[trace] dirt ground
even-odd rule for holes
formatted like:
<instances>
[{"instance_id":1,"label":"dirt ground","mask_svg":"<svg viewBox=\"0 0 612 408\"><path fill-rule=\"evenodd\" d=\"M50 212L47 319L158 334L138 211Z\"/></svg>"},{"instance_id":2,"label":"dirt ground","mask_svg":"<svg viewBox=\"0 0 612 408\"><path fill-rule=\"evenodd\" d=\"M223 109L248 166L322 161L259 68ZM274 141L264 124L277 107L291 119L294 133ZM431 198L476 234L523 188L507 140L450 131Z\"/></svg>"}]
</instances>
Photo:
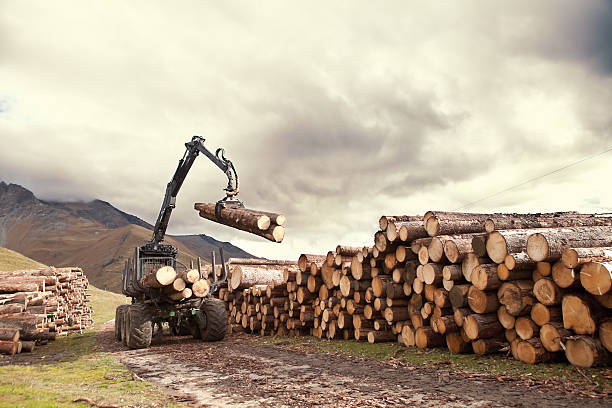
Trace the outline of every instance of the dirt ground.
<instances>
[{"instance_id":1,"label":"dirt ground","mask_svg":"<svg viewBox=\"0 0 612 408\"><path fill-rule=\"evenodd\" d=\"M575 407L610 407L610 401L603 398L585 398L561 391L558 387L543 385L528 386L524 384L497 380L494 376L461 375L446 369L420 368L391 365L382 361L354 359L289 350L278 346L255 344L244 334L228 336L223 342L205 343L186 337L166 337L154 340L151 348L144 350L128 350L113 339L112 322L108 322L99 333L99 345L105 350L112 353L140 378L168 389L169 393L202 407L304 407L323 406L346 407L383 407L402 406L435 407Z\"/></svg>"}]
</instances>

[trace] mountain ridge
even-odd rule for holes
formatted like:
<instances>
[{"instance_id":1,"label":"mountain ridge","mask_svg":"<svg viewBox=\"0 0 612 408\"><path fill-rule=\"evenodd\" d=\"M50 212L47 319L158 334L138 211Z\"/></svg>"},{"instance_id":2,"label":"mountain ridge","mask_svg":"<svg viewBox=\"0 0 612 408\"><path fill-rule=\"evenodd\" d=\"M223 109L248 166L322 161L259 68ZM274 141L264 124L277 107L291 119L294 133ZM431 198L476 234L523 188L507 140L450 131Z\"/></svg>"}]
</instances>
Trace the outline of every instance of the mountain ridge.
<instances>
[{"instance_id":1,"label":"mountain ridge","mask_svg":"<svg viewBox=\"0 0 612 408\"><path fill-rule=\"evenodd\" d=\"M0 246L14 250L48 265L61 266L79 266L83 268L91 283L98 287L116 292L120 291L120 276L125 262L132 254L135 247L143 244L151 239L153 226L136 216L120 210L108 202L98 199L87 202L64 202L38 199L33 192L19 185L0 181ZM255 257L247 252L227 242L222 242L204 234L196 235L167 235L165 241L179 248L179 260L186 265L200 257L210 262L210 253L218 247L222 247L227 258L232 257Z\"/></svg>"}]
</instances>

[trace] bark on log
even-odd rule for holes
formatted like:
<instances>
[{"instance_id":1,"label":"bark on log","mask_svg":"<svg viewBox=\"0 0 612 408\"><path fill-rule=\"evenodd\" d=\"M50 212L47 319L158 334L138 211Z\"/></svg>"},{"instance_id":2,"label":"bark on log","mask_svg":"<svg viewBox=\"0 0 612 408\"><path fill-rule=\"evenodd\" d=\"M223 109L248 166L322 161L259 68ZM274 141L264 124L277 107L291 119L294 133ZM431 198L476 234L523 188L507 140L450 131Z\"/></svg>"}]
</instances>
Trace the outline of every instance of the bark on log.
<instances>
[{"instance_id":1,"label":"bark on log","mask_svg":"<svg viewBox=\"0 0 612 408\"><path fill-rule=\"evenodd\" d=\"M497 267L497 275L500 280L504 281L519 280L528 279L532 277L532 272L527 269L517 269L509 270L505 264L498 264Z\"/></svg>"},{"instance_id":2,"label":"bark on log","mask_svg":"<svg viewBox=\"0 0 612 408\"><path fill-rule=\"evenodd\" d=\"M567 340L565 351L568 361L573 365L587 368L599 366L605 366L612 362L612 358L611 356L598 339L585 336L573 336Z\"/></svg>"},{"instance_id":3,"label":"bark on log","mask_svg":"<svg viewBox=\"0 0 612 408\"><path fill-rule=\"evenodd\" d=\"M471 277L472 284L476 287L481 290L492 290L497 289L501 286L502 282L499 278L496 264L483 264L474 268L472 272Z\"/></svg>"},{"instance_id":4,"label":"bark on log","mask_svg":"<svg viewBox=\"0 0 612 408\"><path fill-rule=\"evenodd\" d=\"M319 269L323 263L326 259L326 255L305 254L301 254L298 260L298 267L301 272L310 272L311 264L315 264Z\"/></svg>"},{"instance_id":5,"label":"bark on log","mask_svg":"<svg viewBox=\"0 0 612 408\"><path fill-rule=\"evenodd\" d=\"M453 313L453 317L455 322L458 327L463 327L463 322L464 324L465 317L472 313L472 311L468 308L455 308Z\"/></svg>"},{"instance_id":6,"label":"bark on log","mask_svg":"<svg viewBox=\"0 0 612 408\"><path fill-rule=\"evenodd\" d=\"M483 224L488 215L484 214L439 212L436 212L428 218L425 223L425 228L429 236L461 234L484 232L484 228Z\"/></svg>"},{"instance_id":7,"label":"bark on log","mask_svg":"<svg viewBox=\"0 0 612 408\"><path fill-rule=\"evenodd\" d=\"M426 326L417 328L415 335L415 343L418 348L423 349L437 347L442 346L445 342L445 336L439 333L435 333L431 327Z\"/></svg>"},{"instance_id":8,"label":"bark on log","mask_svg":"<svg viewBox=\"0 0 612 408\"><path fill-rule=\"evenodd\" d=\"M506 306L508 313L514 316L519 316L524 314L530 312L532 306L536 301L532 294L533 285L534 285L533 281L527 280L519 280L506 282L498 289L497 295L500 303Z\"/></svg>"},{"instance_id":9,"label":"bark on log","mask_svg":"<svg viewBox=\"0 0 612 408\"><path fill-rule=\"evenodd\" d=\"M574 212L559 213L531 214L495 214L485 221L484 227L487 233L497 230L527 229L542 228L553 228L577 226L599 226L612 225L612 218L606 217L597 217L590 214L581 214Z\"/></svg>"},{"instance_id":10,"label":"bark on log","mask_svg":"<svg viewBox=\"0 0 612 408\"><path fill-rule=\"evenodd\" d=\"M536 266L536 262L530 259L528 253L524 251L517 253L511 253L507 254L504 258L504 264L509 270L522 269L532 269Z\"/></svg>"},{"instance_id":11,"label":"bark on log","mask_svg":"<svg viewBox=\"0 0 612 408\"><path fill-rule=\"evenodd\" d=\"M448 348L451 352L456 354L471 353L473 349L472 348L472 343L469 341L465 341L462 336L460 332L450 332L445 335L445 340Z\"/></svg>"},{"instance_id":12,"label":"bark on log","mask_svg":"<svg viewBox=\"0 0 612 408\"><path fill-rule=\"evenodd\" d=\"M18 329L2 328L0 328L0 340L5 341L10 341L15 342L19 341L20 337L20 334Z\"/></svg>"},{"instance_id":13,"label":"bark on log","mask_svg":"<svg viewBox=\"0 0 612 408\"><path fill-rule=\"evenodd\" d=\"M473 314L466 316L463 326L463 329L470 340L474 340L478 338L494 338L504 334L505 330L502 325L498 322L496 313L489 314Z\"/></svg>"},{"instance_id":14,"label":"bark on log","mask_svg":"<svg viewBox=\"0 0 612 408\"><path fill-rule=\"evenodd\" d=\"M473 252L479 257L483 257L487 256L486 247L487 234L476 234L472 239L471 245L472 247Z\"/></svg>"},{"instance_id":15,"label":"bark on log","mask_svg":"<svg viewBox=\"0 0 612 408\"><path fill-rule=\"evenodd\" d=\"M561 260L567 268L576 268L583 264L590 262L612 262L612 247L595 247L593 248L567 248L562 252Z\"/></svg>"},{"instance_id":16,"label":"bark on log","mask_svg":"<svg viewBox=\"0 0 612 408\"><path fill-rule=\"evenodd\" d=\"M529 364L535 364L558 359L558 356L546 350L539 338L533 338L528 340L519 340L517 349L517 353L519 360Z\"/></svg>"},{"instance_id":17,"label":"bark on log","mask_svg":"<svg viewBox=\"0 0 612 408\"><path fill-rule=\"evenodd\" d=\"M489 259L485 257L479 257L473 253L469 253L465 255L465 256L462 262L462 271L464 278L467 282L471 282L471 276L473 269L479 265L484 264L490 263Z\"/></svg>"},{"instance_id":18,"label":"bark on log","mask_svg":"<svg viewBox=\"0 0 612 408\"><path fill-rule=\"evenodd\" d=\"M473 286L471 286L468 292L468 304L473 311L480 314L491 313L496 312L500 305L496 293L492 292L488 292L482 291Z\"/></svg>"},{"instance_id":19,"label":"bark on log","mask_svg":"<svg viewBox=\"0 0 612 408\"><path fill-rule=\"evenodd\" d=\"M580 271L580 281L582 285L589 293L600 296L609 292L612 285L612 262L590 262L583 265Z\"/></svg>"},{"instance_id":20,"label":"bark on log","mask_svg":"<svg viewBox=\"0 0 612 408\"><path fill-rule=\"evenodd\" d=\"M475 354L482 355L493 354L501 352L510 345L502 339L491 338L489 339L479 339L472 342L472 346Z\"/></svg>"},{"instance_id":21,"label":"bark on log","mask_svg":"<svg viewBox=\"0 0 612 408\"><path fill-rule=\"evenodd\" d=\"M284 266L268 265L259 265L255 266L243 265L236 265L232 270L232 275L229 284L231 289L234 290L250 287L254 285L280 285L284 283Z\"/></svg>"},{"instance_id":22,"label":"bark on log","mask_svg":"<svg viewBox=\"0 0 612 408\"><path fill-rule=\"evenodd\" d=\"M221 210L219 220L215 214L215 203L195 203L194 208L199 211L200 216L209 220L260 236L274 242L281 242L284 237L285 229L279 225L270 223L270 218L254 210L244 209L232 209L226 208Z\"/></svg>"},{"instance_id":23,"label":"bark on log","mask_svg":"<svg viewBox=\"0 0 612 408\"><path fill-rule=\"evenodd\" d=\"M498 320L502 326L506 329L513 329L515 325L516 319L516 318L508 313L506 307L502 304L498 309L497 314Z\"/></svg>"},{"instance_id":24,"label":"bark on log","mask_svg":"<svg viewBox=\"0 0 612 408\"><path fill-rule=\"evenodd\" d=\"M41 284L30 282L24 282L14 281L0 280L0 293L28 292L34 292L39 290Z\"/></svg>"},{"instance_id":25,"label":"bark on log","mask_svg":"<svg viewBox=\"0 0 612 408\"><path fill-rule=\"evenodd\" d=\"M141 280L141 284L147 287L154 288L160 288L167 285L171 284L176 278L177 274L175 270L170 266L164 266L151 272L144 276Z\"/></svg>"},{"instance_id":26,"label":"bark on log","mask_svg":"<svg viewBox=\"0 0 612 408\"><path fill-rule=\"evenodd\" d=\"M465 235L450 236L454 238L449 239L444 242L444 253L447 259L452 263L460 263L467 254L471 252L475 252L472 246L472 242L477 236L482 237L482 234L463 234Z\"/></svg>"},{"instance_id":27,"label":"bark on log","mask_svg":"<svg viewBox=\"0 0 612 408\"><path fill-rule=\"evenodd\" d=\"M451 304L454 308L460 308L464 307L468 305L468 293L470 286L466 284L464 285L454 285L452 289L450 290L449 295L450 300Z\"/></svg>"},{"instance_id":28,"label":"bark on log","mask_svg":"<svg viewBox=\"0 0 612 408\"><path fill-rule=\"evenodd\" d=\"M567 339L572 335L571 331L564 328L562 323L556 322L551 322L543 325L540 329L540 339L545 349L550 352L557 352L562 350L562 343L564 344Z\"/></svg>"},{"instance_id":29,"label":"bark on log","mask_svg":"<svg viewBox=\"0 0 612 408\"><path fill-rule=\"evenodd\" d=\"M396 341L397 339L396 335L394 334L390 331L370 331L367 335L368 342L371 344L383 342L387 342Z\"/></svg>"},{"instance_id":30,"label":"bark on log","mask_svg":"<svg viewBox=\"0 0 612 408\"><path fill-rule=\"evenodd\" d=\"M0 354L13 355L17 353L18 346L19 342L7 341L0 341Z\"/></svg>"},{"instance_id":31,"label":"bark on log","mask_svg":"<svg viewBox=\"0 0 612 408\"><path fill-rule=\"evenodd\" d=\"M599 338L603 346L610 352L612 352L612 318L608 318L601 322L599 329Z\"/></svg>"},{"instance_id":32,"label":"bark on log","mask_svg":"<svg viewBox=\"0 0 612 408\"><path fill-rule=\"evenodd\" d=\"M499 264L505 261L505 257L509 254L522 252L525 247L525 243L530 235L538 230L502 230L489 233L486 244L487 253L490 259Z\"/></svg>"},{"instance_id":33,"label":"bark on log","mask_svg":"<svg viewBox=\"0 0 612 408\"><path fill-rule=\"evenodd\" d=\"M535 230L529 237L527 241L527 252L534 261L554 261L560 259L564 249L570 247L574 248L589 247L603 247L612 245L612 226L594 226L592 227L571 227L552 229Z\"/></svg>"}]
</instances>

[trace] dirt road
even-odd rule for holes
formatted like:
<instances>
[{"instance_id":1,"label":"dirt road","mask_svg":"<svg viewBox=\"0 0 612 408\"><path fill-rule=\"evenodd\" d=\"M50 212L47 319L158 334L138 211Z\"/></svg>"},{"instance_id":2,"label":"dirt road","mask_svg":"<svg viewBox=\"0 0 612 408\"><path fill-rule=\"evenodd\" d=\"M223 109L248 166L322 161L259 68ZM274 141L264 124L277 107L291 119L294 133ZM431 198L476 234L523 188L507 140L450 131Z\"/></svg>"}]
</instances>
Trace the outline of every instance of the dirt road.
<instances>
[{"instance_id":1,"label":"dirt road","mask_svg":"<svg viewBox=\"0 0 612 408\"><path fill-rule=\"evenodd\" d=\"M381 407L404 406L427 407L534 407L599 407L610 406L605 399L580 398L546 386L530 387L512 382L500 382L493 377L484 375L473 378L456 374L447 369L420 368L392 365L379 361L352 359L330 355L313 354L302 351L289 350L276 346L255 344L242 335L234 335L221 342L204 343L187 338L164 338L162 342L155 342L149 350L128 350L113 341L112 325L106 324L99 335L100 346L117 356L127 367L144 380L167 388L169 392L193 401L195 405L209 407L311 407L315 406L354 407Z\"/></svg>"}]
</instances>

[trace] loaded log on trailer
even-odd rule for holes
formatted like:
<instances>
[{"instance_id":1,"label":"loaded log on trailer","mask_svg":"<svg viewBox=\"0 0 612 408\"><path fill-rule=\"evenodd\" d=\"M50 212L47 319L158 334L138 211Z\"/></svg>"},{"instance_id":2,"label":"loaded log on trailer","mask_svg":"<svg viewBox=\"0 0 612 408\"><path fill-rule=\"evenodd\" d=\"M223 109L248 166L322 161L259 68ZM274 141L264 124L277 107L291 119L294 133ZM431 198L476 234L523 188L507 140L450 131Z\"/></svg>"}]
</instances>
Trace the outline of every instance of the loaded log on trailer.
<instances>
[{"instance_id":1,"label":"loaded log on trailer","mask_svg":"<svg viewBox=\"0 0 612 408\"><path fill-rule=\"evenodd\" d=\"M178 248L163 242L168 224L179 191L197 156L202 153L224 172L228 179L224 198L213 204L196 203L195 208L204 218L266 238L275 242L281 242L284 236L285 217L281 214L246 209L238 197L238 177L232 162L225 157L224 150L220 148L213 154L206 148L202 137L195 136L186 145L186 151L167 187L160 212L155 225L151 241L135 249L134 256L126 262L122 278L122 292L132 299L132 305L120 305L116 310L115 327L115 338L130 348L145 348L150 345L155 325L161 334L162 323L167 322L174 334L183 335L190 334L205 341L223 340L227 329L227 316L224 302L212 296L218 289L227 287L227 267L221 247L220 249L220 266L215 263L215 252L211 253L212 266L203 266L198 257L196 265L185 265L177 260ZM249 278L256 270L269 269L259 264L249 269L249 265L243 265L245 282L251 282ZM238 285L242 284L237 272Z\"/></svg>"},{"instance_id":2,"label":"loaded log on trailer","mask_svg":"<svg viewBox=\"0 0 612 408\"><path fill-rule=\"evenodd\" d=\"M382 216L372 247L355 248L344 244L322 255L304 254L299 257L296 272L294 266L287 267L282 273L270 271L268 275L252 276L251 287L233 285L219 292L219 297L226 302L233 328L265 335L311 335L321 338L380 342L397 341L409 347L446 347L453 353L493 354L510 352L517 359L530 364L565 359L578 366L609 365L612 348L612 218L593 214L563 213L529 214L480 214L437 212L430 211L422 217L406 216ZM267 261L278 270L282 269L281 261Z\"/></svg>"}]
</instances>

